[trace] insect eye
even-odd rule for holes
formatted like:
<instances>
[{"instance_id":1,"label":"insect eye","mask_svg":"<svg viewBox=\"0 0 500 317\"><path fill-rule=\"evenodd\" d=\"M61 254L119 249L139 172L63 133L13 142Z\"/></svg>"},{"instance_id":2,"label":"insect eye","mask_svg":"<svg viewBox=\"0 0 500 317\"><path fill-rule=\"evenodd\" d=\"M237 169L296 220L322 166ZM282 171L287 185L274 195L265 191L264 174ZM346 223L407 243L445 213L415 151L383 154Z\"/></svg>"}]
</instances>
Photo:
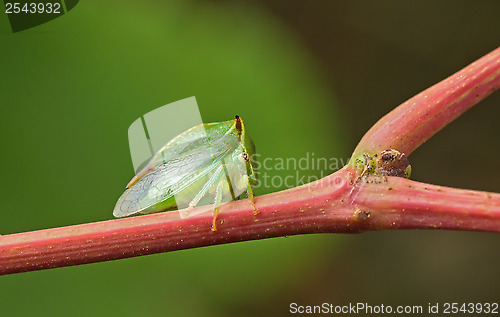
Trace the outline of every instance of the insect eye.
<instances>
[{"instance_id":1,"label":"insect eye","mask_svg":"<svg viewBox=\"0 0 500 317\"><path fill-rule=\"evenodd\" d=\"M245 162L249 162L249 158L247 153L245 152L244 151L241 155L241 157Z\"/></svg>"}]
</instances>

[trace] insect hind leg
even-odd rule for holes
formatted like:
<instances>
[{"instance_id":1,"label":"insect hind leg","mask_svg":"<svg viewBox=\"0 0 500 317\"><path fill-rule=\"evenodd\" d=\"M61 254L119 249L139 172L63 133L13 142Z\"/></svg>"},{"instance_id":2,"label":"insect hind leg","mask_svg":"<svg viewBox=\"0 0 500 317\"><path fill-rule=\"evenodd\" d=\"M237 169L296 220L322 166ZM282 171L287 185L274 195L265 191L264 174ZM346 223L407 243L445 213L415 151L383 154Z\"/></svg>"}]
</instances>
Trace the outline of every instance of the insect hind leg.
<instances>
[{"instance_id":1,"label":"insect hind leg","mask_svg":"<svg viewBox=\"0 0 500 317\"><path fill-rule=\"evenodd\" d=\"M252 205L254 211L254 215L257 215L259 212L256 207L255 204L255 199L254 195L253 190L249 181L248 175L243 175L243 177L247 186L247 191L249 199Z\"/></svg>"},{"instance_id":2,"label":"insect hind leg","mask_svg":"<svg viewBox=\"0 0 500 317\"><path fill-rule=\"evenodd\" d=\"M217 186L214 204L214 214L212 224L212 229L210 229L214 232L217 231L216 225L216 221L221 203L223 191L224 182L220 180Z\"/></svg>"},{"instance_id":3,"label":"insect hind leg","mask_svg":"<svg viewBox=\"0 0 500 317\"><path fill-rule=\"evenodd\" d=\"M191 201L186 209L180 211L180 214L181 218L185 218L189 216L189 214L190 210L197 206L197 205L200 201L214 185L218 183L223 175L224 175L224 172L221 166L219 166L212 175L202 188L197 194Z\"/></svg>"}]
</instances>

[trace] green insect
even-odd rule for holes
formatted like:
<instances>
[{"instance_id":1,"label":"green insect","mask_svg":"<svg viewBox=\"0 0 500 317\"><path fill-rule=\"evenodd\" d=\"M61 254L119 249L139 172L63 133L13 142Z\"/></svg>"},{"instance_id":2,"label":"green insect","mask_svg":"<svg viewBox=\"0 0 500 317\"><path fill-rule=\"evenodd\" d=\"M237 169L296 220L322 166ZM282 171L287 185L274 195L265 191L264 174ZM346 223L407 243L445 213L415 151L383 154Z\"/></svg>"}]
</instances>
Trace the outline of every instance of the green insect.
<instances>
[{"instance_id":1,"label":"green insect","mask_svg":"<svg viewBox=\"0 0 500 317\"><path fill-rule=\"evenodd\" d=\"M182 219L193 215L189 212L203 199L209 199L214 205L214 215L212 223L212 231L216 231L216 220L221 203L236 199L246 191L254 210L254 214L257 214L252 186L256 185L256 163L253 159L255 152L255 146L247 133L242 119L237 115L234 120L216 123L202 124L189 129L172 139L157 152L148 163L128 184L125 191L118 200L113 212L114 217L123 217L138 214L152 213L185 208L179 213Z\"/></svg>"}]
</instances>

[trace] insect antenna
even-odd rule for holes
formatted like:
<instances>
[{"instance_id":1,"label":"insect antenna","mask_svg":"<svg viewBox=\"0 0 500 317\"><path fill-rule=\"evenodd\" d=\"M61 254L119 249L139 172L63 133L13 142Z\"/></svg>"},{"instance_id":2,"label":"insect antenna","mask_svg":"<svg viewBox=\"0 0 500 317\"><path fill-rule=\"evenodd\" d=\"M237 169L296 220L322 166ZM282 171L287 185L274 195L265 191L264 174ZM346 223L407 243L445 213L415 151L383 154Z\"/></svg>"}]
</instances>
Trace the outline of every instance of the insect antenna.
<instances>
[{"instance_id":1,"label":"insect antenna","mask_svg":"<svg viewBox=\"0 0 500 317\"><path fill-rule=\"evenodd\" d=\"M238 135L241 139L242 129L243 129L242 122L241 118L237 115L235 115L235 127L238 133Z\"/></svg>"}]
</instances>

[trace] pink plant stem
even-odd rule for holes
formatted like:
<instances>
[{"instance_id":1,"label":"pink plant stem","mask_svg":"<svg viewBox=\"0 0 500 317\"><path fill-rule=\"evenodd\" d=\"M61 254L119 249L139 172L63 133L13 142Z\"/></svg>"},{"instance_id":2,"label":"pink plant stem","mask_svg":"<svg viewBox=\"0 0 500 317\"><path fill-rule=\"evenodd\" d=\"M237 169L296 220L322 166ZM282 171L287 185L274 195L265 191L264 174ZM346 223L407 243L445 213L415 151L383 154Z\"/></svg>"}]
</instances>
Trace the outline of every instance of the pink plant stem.
<instances>
[{"instance_id":1,"label":"pink plant stem","mask_svg":"<svg viewBox=\"0 0 500 317\"><path fill-rule=\"evenodd\" d=\"M433 135L466 111L500 87L500 47L444 80L420 93L393 110L377 122L364 136L356 148L353 156L362 152L377 153L386 149L395 149L407 155L412 152Z\"/></svg>"},{"instance_id":2,"label":"pink plant stem","mask_svg":"<svg viewBox=\"0 0 500 317\"><path fill-rule=\"evenodd\" d=\"M216 232L211 231L212 213L205 213L196 217L180 220L178 212L171 212L9 235L0 237L0 274L6 274L103 261L156 253L218 244L298 234L331 232L356 233L371 230L398 229L450 229L500 232L500 194L449 188L412 181L397 177L360 177L360 171L351 164L341 170L316 182L264 196L257 197L256 205L260 212L255 216L248 200L226 203L221 208ZM500 49L497 49L454 75L432 87L401 105L383 118L364 136L354 154L366 152L376 153L386 149L395 149L408 154L443 127L500 86ZM198 208L210 210L211 206Z\"/></svg>"},{"instance_id":3,"label":"pink plant stem","mask_svg":"<svg viewBox=\"0 0 500 317\"><path fill-rule=\"evenodd\" d=\"M209 212L196 217L181 220L177 211L168 212L102 222L16 234L0 237L0 274L5 274L102 261L154 253L254 239L258 239L303 233L360 231L351 224L352 213L348 207L344 210L338 199L351 188L343 183L336 187L319 186L312 191L306 186L256 198L260 213L253 216L253 209L248 200L236 201L225 204L221 207L218 222L218 232L211 232L212 216Z\"/></svg>"},{"instance_id":4,"label":"pink plant stem","mask_svg":"<svg viewBox=\"0 0 500 317\"><path fill-rule=\"evenodd\" d=\"M428 184L397 177L387 177L387 182L375 184L364 184L354 199L354 203L365 210L372 211L373 220L381 226L374 226L379 229L444 229L500 232L500 194L452 188Z\"/></svg>"},{"instance_id":5,"label":"pink plant stem","mask_svg":"<svg viewBox=\"0 0 500 317\"><path fill-rule=\"evenodd\" d=\"M311 184L257 198L257 205L260 213L255 216L248 200L232 202L223 205L218 222L218 232L211 232L212 213L206 213L193 218L180 219L177 211L38 231L16 234L0 237L0 274L6 274L96 262L225 243L307 233L357 233L369 230L402 229L423 229L430 228L487 231L500 232L500 195L425 184L397 177L388 177L373 183L358 182L353 192L352 188L357 176L351 168L345 168L327 177Z\"/></svg>"}]
</instances>

